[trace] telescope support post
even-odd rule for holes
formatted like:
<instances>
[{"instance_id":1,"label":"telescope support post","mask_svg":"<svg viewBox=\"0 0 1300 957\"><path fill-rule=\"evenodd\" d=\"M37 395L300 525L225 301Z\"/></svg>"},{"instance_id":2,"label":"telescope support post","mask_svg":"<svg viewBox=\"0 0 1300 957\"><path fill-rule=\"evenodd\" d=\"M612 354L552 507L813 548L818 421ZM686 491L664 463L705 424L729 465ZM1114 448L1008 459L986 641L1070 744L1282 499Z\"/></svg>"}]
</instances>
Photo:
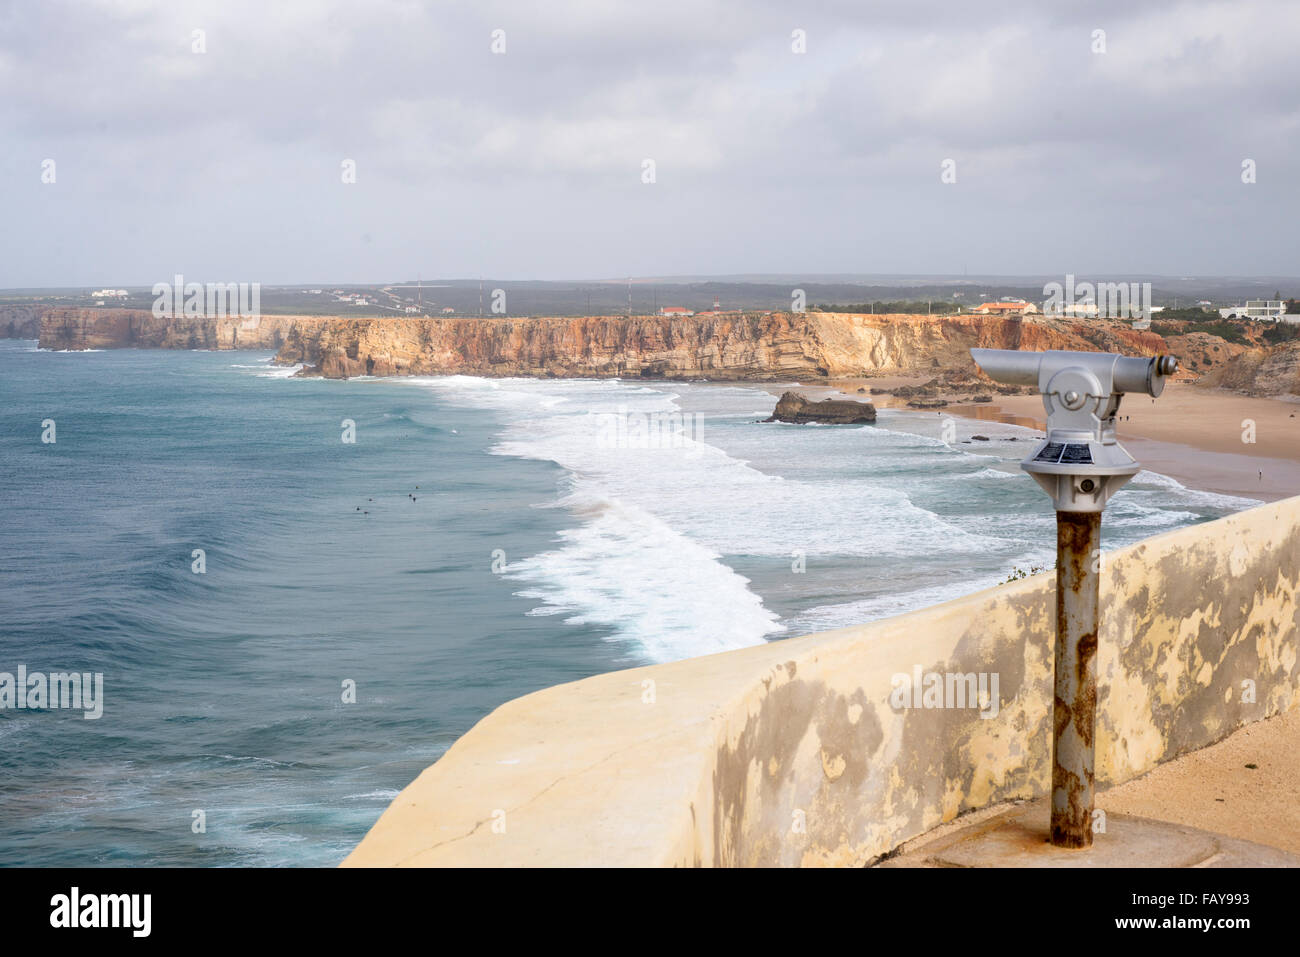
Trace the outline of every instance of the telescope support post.
<instances>
[{"instance_id":1,"label":"telescope support post","mask_svg":"<svg viewBox=\"0 0 1300 957\"><path fill-rule=\"evenodd\" d=\"M1098 643L1101 512L1083 513L1057 512L1057 629L1054 676L1051 842L1055 847L1088 848L1092 843L1092 819L1094 799L1095 717L1097 695L1096 658Z\"/></svg>"}]
</instances>

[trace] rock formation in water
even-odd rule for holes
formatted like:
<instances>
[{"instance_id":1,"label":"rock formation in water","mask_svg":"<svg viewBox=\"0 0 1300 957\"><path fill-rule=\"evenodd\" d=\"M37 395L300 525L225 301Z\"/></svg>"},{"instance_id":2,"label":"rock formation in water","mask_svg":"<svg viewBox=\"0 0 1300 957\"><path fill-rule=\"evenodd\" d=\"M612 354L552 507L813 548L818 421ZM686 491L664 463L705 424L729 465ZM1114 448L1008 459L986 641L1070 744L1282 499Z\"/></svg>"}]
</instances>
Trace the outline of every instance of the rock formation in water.
<instances>
[{"instance_id":1,"label":"rock formation in water","mask_svg":"<svg viewBox=\"0 0 1300 957\"><path fill-rule=\"evenodd\" d=\"M828 399L817 402L810 401L803 395L787 390L780 398L771 417L763 421L770 422L840 424L870 424L876 422L876 408L870 403L851 400L840 400Z\"/></svg>"}]
</instances>

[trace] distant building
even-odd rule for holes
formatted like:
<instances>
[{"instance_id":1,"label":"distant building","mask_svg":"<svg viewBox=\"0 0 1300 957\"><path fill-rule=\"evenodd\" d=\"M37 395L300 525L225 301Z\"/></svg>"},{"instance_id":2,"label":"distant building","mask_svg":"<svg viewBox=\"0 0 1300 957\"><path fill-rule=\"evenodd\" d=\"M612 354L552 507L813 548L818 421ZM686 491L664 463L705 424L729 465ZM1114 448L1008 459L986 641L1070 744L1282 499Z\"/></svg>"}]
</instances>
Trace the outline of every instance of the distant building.
<instances>
[{"instance_id":1,"label":"distant building","mask_svg":"<svg viewBox=\"0 0 1300 957\"><path fill-rule=\"evenodd\" d=\"M418 314L420 311L418 307L414 306L406 306L404 310L406 314Z\"/></svg>"},{"instance_id":2,"label":"distant building","mask_svg":"<svg viewBox=\"0 0 1300 957\"><path fill-rule=\"evenodd\" d=\"M1085 300L1079 302L1062 304L1060 308L1060 315L1064 317L1079 318L1095 318L1100 314L1095 300Z\"/></svg>"},{"instance_id":3,"label":"distant building","mask_svg":"<svg viewBox=\"0 0 1300 957\"><path fill-rule=\"evenodd\" d=\"M91 292L90 296L96 299L119 298L126 298L128 294L127 290L121 289L104 289Z\"/></svg>"},{"instance_id":4,"label":"distant building","mask_svg":"<svg viewBox=\"0 0 1300 957\"><path fill-rule=\"evenodd\" d=\"M678 307L666 306L661 308L660 315L671 317L687 317L695 315L694 311L683 307Z\"/></svg>"},{"instance_id":5,"label":"distant building","mask_svg":"<svg viewBox=\"0 0 1300 957\"><path fill-rule=\"evenodd\" d=\"M1219 311L1222 317L1231 319L1233 318L1248 319L1255 321L1280 321L1286 313L1286 302L1279 300L1249 300L1243 305L1239 305L1222 308Z\"/></svg>"},{"instance_id":6,"label":"distant building","mask_svg":"<svg viewBox=\"0 0 1300 957\"><path fill-rule=\"evenodd\" d=\"M445 307L441 310L443 314L454 314L455 310L453 307Z\"/></svg>"},{"instance_id":7,"label":"distant building","mask_svg":"<svg viewBox=\"0 0 1300 957\"><path fill-rule=\"evenodd\" d=\"M1034 304L1023 301L1010 300L1006 301L986 302L975 308L973 312L979 314L1023 315L1037 313L1038 309Z\"/></svg>"}]
</instances>

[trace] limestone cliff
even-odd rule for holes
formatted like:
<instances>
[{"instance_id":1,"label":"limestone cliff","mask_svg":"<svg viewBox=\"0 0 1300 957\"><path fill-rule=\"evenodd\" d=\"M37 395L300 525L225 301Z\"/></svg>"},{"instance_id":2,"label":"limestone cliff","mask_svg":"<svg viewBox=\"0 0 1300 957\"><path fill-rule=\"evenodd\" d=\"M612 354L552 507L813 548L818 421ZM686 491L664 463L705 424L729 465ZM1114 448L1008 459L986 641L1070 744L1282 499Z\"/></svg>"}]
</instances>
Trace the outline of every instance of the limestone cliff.
<instances>
[{"instance_id":1,"label":"limestone cliff","mask_svg":"<svg viewBox=\"0 0 1300 957\"><path fill-rule=\"evenodd\" d=\"M1111 350L1134 354L1154 354L1165 348L1162 337L1117 323L1031 322L992 316L927 317L921 315L773 314L747 316L530 318L526 319L332 319L294 325L276 361L305 364L307 373L335 377L362 375L442 374L736 379L763 380L910 372L935 368L972 367L970 347Z\"/></svg>"},{"instance_id":2,"label":"limestone cliff","mask_svg":"<svg viewBox=\"0 0 1300 957\"><path fill-rule=\"evenodd\" d=\"M1235 390L1250 395L1289 398L1300 397L1300 339L1266 348L1244 351L1229 363L1205 376L1199 384Z\"/></svg>"},{"instance_id":3,"label":"limestone cliff","mask_svg":"<svg viewBox=\"0 0 1300 957\"><path fill-rule=\"evenodd\" d=\"M120 348L225 349L279 349L286 339L288 331L295 323L317 321L309 317L283 316L265 316L253 318L155 317L149 310L125 309L51 308L41 316L39 332L40 348L71 350Z\"/></svg>"},{"instance_id":4,"label":"limestone cliff","mask_svg":"<svg viewBox=\"0 0 1300 957\"><path fill-rule=\"evenodd\" d=\"M31 339L39 338L40 323L42 315L49 310L49 306L20 304L0 305L0 338Z\"/></svg>"},{"instance_id":5,"label":"limestone cliff","mask_svg":"<svg viewBox=\"0 0 1300 957\"><path fill-rule=\"evenodd\" d=\"M40 319L41 347L57 349L113 348L276 349L279 364L304 363L304 373L336 378L364 375L460 374L491 376L697 378L763 380L921 372L944 368L974 369L968 351L971 347L1100 350L1152 355L1166 348L1162 337L1117 322L1071 321L978 316L859 315L822 313L667 317L495 318L353 318L274 316L247 319L157 318L145 310L52 309Z\"/></svg>"}]
</instances>

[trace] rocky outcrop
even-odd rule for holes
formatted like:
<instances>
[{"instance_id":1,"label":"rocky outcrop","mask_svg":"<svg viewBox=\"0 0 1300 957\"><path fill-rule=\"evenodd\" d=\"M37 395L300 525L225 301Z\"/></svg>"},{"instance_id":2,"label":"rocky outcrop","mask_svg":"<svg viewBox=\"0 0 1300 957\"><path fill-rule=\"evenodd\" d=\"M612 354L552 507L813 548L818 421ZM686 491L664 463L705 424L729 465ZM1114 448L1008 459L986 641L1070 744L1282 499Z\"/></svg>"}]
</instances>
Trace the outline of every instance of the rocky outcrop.
<instances>
[{"instance_id":1,"label":"rocky outcrop","mask_svg":"<svg viewBox=\"0 0 1300 957\"><path fill-rule=\"evenodd\" d=\"M1200 385L1230 389L1254 396L1285 397L1300 397L1300 339L1267 348L1244 351L1229 363L1215 370L1200 380Z\"/></svg>"},{"instance_id":2,"label":"rocky outcrop","mask_svg":"<svg viewBox=\"0 0 1300 957\"><path fill-rule=\"evenodd\" d=\"M1201 331L1196 331L1178 335L1165 335L1169 353L1179 360L1180 371L1189 376L1203 376L1232 363L1239 356L1249 350L1249 346L1229 342L1218 336Z\"/></svg>"},{"instance_id":3,"label":"rocky outcrop","mask_svg":"<svg viewBox=\"0 0 1300 957\"><path fill-rule=\"evenodd\" d=\"M10 305L0 305L0 338L31 339L39 339L40 319L51 307L39 305L12 304Z\"/></svg>"},{"instance_id":4,"label":"rocky outcrop","mask_svg":"<svg viewBox=\"0 0 1300 957\"><path fill-rule=\"evenodd\" d=\"M780 398L771 417L763 421L769 422L839 424L870 424L876 422L876 408L870 403L851 400L838 400L828 399L814 403L802 395L788 390Z\"/></svg>"},{"instance_id":5,"label":"rocky outcrop","mask_svg":"<svg viewBox=\"0 0 1300 957\"><path fill-rule=\"evenodd\" d=\"M40 348L70 350L121 348L222 349L279 349L287 339L289 329L300 323L320 322L313 317L277 316L215 318L195 317L155 317L149 310L54 308L45 312L40 319Z\"/></svg>"},{"instance_id":6,"label":"rocky outcrop","mask_svg":"<svg viewBox=\"0 0 1300 957\"><path fill-rule=\"evenodd\" d=\"M805 316L779 314L768 316L693 317L685 319L654 317L617 317L482 319L461 318L328 320L317 326L297 326L277 358L281 363L303 362L311 373L330 377L456 373L491 376L776 379L827 375L826 358Z\"/></svg>"},{"instance_id":7,"label":"rocky outcrop","mask_svg":"<svg viewBox=\"0 0 1300 957\"><path fill-rule=\"evenodd\" d=\"M274 316L247 319L159 318L144 310L94 309L52 309L41 318L41 347L59 349L138 347L217 349L276 349L279 364L304 364L304 374L341 378L362 375L460 374L498 376L777 380L898 374L960 368L968 376L976 375L969 348L1102 350L1147 355L1164 351L1164 339L1121 323L976 316L859 315L821 313L668 317L492 318L354 318Z\"/></svg>"},{"instance_id":8,"label":"rocky outcrop","mask_svg":"<svg viewBox=\"0 0 1300 957\"><path fill-rule=\"evenodd\" d=\"M697 378L767 380L907 373L931 369L960 368L976 373L968 351L971 347L1104 350L1151 356L1164 350L1162 337L1118 323L1078 323L985 316L930 317L909 315L803 314L777 313L751 316L528 318L524 319L333 319L293 326L277 361L305 364L304 373L327 376L459 373L492 376Z\"/></svg>"}]
</instances>

